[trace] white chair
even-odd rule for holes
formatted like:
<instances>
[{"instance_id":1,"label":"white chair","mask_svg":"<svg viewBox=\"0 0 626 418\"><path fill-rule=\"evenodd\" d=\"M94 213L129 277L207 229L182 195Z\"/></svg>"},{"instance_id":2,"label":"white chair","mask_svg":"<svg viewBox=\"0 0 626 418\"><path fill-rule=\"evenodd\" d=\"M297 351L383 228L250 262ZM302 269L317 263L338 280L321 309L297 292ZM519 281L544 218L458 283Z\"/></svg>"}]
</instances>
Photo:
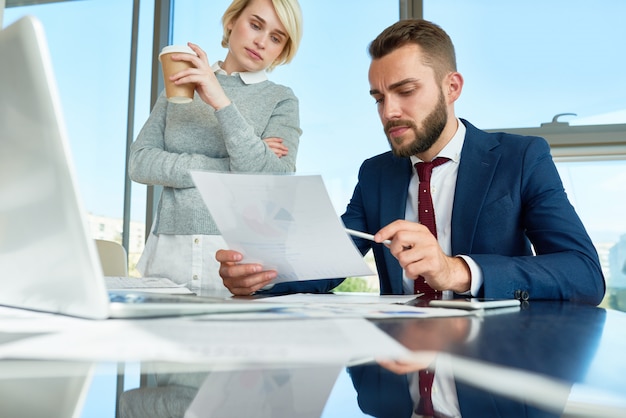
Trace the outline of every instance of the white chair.
<instances>
[{"instance_id":1,"label":"white chair","mask_svg":"<svg viewBox=\"0 0 626 418\"><path fill-rule=\"evenodd\" d=\"M128 276L128 260L126 251L122 245L116 242L112 241L96 239L95 242L103 270L103 274L106 276L113 276L124 277Z\"/></svg>"},{"instance_id":2,"label":"white chair","mask_svg":"<svg viewBox=\"0 0 626 418\"><path fill-rule=\"evenodd\" d=\"M112 241L96 239L95 241L104 276L128 277L128 260L126 251L122 245L116 242ZM118 366L116 381L116 407L115 416L119 418L119 401L120 397L124 391L125 363L121 361Z\"/></svg>"}]
</instances>

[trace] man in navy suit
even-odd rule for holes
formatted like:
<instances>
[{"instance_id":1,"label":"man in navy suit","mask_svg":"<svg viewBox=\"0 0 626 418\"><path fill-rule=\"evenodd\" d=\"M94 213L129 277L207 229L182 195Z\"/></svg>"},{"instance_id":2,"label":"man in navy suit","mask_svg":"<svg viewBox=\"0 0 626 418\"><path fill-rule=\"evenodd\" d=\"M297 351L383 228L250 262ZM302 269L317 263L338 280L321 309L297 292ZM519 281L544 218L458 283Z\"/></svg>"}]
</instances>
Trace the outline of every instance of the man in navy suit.
<instances>
[{"instance_id":1,"label":"man in navy suit","mask_svg":"<svg viewBox=\"0 0 626 418\"><path fill-rule=\"evenodd\" d=\"M384 30L371 44L369 50L372 59L369 71L370 93L376 102L391 151L366 160L361 167L356 188L342 219L346 227L374 234L376 243L355 237L355 243L363 254L373 248L382 294L413 294L413 280L423 280L433 289L451 294L498 298L572 300L597 305L604 296L605 284L597 253L582 223L567 197L546 142L543 138L484 132L456 116L454 106L462 91L464 80L457 70L454 47L448 35L438 26L424 20L403 20ZM250 294L269 284L276 274L257 264L238 264L242 254L224 250L216 254L225 286L235 294ZM437 157L446 157L448 161L434 168L431 181L437 237L424 225L417 222L417 187L419 180L413 164L432 161ZM323 281L283 283L276 285L272 292L329 291L338 280ZM389 238L391 245L380 244Z\"/></svg>"}]
</instances>

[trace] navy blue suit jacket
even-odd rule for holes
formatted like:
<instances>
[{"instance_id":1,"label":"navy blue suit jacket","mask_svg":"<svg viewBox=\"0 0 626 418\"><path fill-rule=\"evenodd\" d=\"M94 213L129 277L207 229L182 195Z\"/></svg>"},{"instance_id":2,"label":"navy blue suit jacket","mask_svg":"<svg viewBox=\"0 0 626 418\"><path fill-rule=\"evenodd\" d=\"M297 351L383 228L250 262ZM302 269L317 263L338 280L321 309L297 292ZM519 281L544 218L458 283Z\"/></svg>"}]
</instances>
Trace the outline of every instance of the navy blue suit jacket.
<instances>
[{"instance_id":1,"label":"navy blue suit jacket","mask_svg":"<svg viewBox=\"0 0 626 418\"><path fill-rule=\"evenodd\" d=\"M480 297L511 298L520 294L515 291L526 292L530 299L576 300L594 304L600 303L605 291L605 284L596 250L583 225L566 196L560 177L553 162L547 142L540 137L525 137L502 133L487 133L462 120L467 129L460 160L452 213L451 227L452 255L469 255L482 268L484 283ZM342 217L346 227L374 234L382 227L398 219L404 219L408 187L413 172L409 158L399 158L388 152L366 160L360 168L358 183L346 212ZM379 275L382 294L402 294L402 268L386 247L361 239L354 239L363 254L372 246ZM537 255L533 256L531 242Z\"/></svg>"},{"instance_id":2,"label":"navy blue suit jacket","mask_svg":"<svg viewBox=\"0 0 626 418\"><path fill-rule=\"evenodd\" d=\"M567 197L546 141L538 137L526 137L502 133L487 133L462 120L467 129L459 166L451 222L452 255L469 255L482 269L484 280L480 297L509 298L525 295L529 299L575 300L598 305L604 296L605 284L596 250L583 225ZM357 186L342 219L346 227L373 234L389 223L404 218L409 184L412 174L410 159L395 157L390 151L366 160L360 168ZM380 281L381 294L403 294L402 268L386 247L364 239L354 238L356 245L363 254L373 249ZM306 291L313 285L314 291L328 290L337 280L313 284L308 282L285 284L278 291Z\"/></svg>"}]
</instances>

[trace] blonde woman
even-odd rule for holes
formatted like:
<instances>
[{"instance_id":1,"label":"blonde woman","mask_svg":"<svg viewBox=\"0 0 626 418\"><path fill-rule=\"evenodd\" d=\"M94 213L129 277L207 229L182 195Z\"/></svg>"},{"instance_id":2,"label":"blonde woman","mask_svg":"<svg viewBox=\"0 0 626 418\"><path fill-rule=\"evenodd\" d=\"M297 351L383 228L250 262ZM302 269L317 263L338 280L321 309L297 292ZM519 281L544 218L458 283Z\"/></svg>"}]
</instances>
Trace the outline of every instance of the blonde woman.
<instances>
[{"instance_id":1,"label":"blonde woman","mask_svg":"<svg viewBox=\"0 0 626 418\"><path fill-rule=\"evenodd\" d=\"M178 54L172 58L191 62L193 68L176 73L170 78L176 83L196 83L194 100L187 104L169 103L164 94L159 97L148 119L131 148L129 173L132 180L143 184L163 186L155 223L137 268L145 276L166 277L204 295L230 296L218 273L219 264L215 260L215 251L226 246L187 171L193 169L232 172L266 172L277 173L294 172L300 134L298 100L290 88L270 82L267 75L274 67L290 62L296 54L302 34L302 15L297 0L234 0L221 18L224 31L222 44L228 51L224 60L210 65L206 53L194 43L188 44L198 55Z\"/></svg>"}]
</instances>

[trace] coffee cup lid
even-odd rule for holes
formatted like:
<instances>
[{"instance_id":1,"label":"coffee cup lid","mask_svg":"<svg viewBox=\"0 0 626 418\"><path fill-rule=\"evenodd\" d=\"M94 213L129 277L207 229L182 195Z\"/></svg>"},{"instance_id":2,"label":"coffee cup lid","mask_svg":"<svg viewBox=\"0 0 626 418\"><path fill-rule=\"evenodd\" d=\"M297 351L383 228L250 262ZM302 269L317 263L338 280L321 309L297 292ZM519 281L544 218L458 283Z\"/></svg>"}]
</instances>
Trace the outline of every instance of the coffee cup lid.
<instances>
[{"instance_id":1,"label":"coffee cup lid","mask_svg":"<svg viewBox=\"0 0 626 418\"><path fill-rule=\"evenodd\" d=\"M162 50L159 55L159 60L161 59L161 55L165 54L174 53L186 53L194 55L197 55L189 46L185 45L168 45L170 46L165 46Z\"/></svg>"}]
</instances>

